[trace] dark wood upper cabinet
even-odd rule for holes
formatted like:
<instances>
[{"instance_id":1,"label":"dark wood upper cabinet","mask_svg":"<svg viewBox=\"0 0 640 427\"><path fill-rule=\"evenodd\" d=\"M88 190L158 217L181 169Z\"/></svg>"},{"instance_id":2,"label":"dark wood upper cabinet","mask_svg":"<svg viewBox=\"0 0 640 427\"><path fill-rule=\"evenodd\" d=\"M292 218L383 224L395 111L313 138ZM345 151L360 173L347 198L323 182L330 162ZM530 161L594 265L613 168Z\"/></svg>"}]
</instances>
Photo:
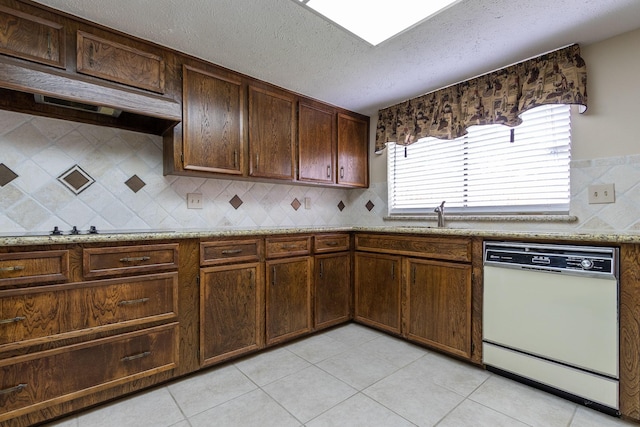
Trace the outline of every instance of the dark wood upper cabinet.
<instances>
[{"instance_id":1,"label":"dark wood upper cabinet","mask_svg":"<svg viewBox=\"0 0 640 427\"><path fill-rule=\"evenodd\" d=\"M295 99L291 93L277 93L249 85L249 176L293 180L295 167L294 161L296 128L295 109Z\"/></svg>"},{"instance_id":2,"label":"dark wood upper cabinet","mask_svg":"<svg viewBox=\"0 0 640 427\"><path fill-rule=\"evenodd\" d=\"M0 53L36 62L61 68L65 68L65 41L63 25L32 15L5 7L0 5Z\"/></svg>"},{"instance_id":3,"label":"dark wood upper cabinet","mask_svg":"<svg viewBox=\"0 0 640 427\"><path fill-rule=\"evenodd\" d=\"M337 118L338 128L338 170L337 183L341 185L356 187L368 187L369 174L368 167L368 121L357 117L340 113Z\"/></svg>"},{"instance_id":4,"label":"dark wood upper cabinet","mask_svg":"<svg viewBox=\"0 0 640 427\"><path fill-rule=\"evenodd\" d=\"M327 107L323 108L304 102L300 102L299 107L298 149L299 153L299 167L298 180L304 181L331 184L335 182L336 171L335 166L335 111Z\"/></svg>"},{"instance_id":5,"label":"dark wood upper cabinet","mask_svg":"<svg viewBox=\"0 0 640 427\"><path fill-rule=\"evenodd\" d=\"M243 125L244 91L241 81L233 77L214 74L187 66L183 67L183 161L184 169L238 175L244 174Z\"/></svg>"},{"instance_id":6,"label":"dark wood upper cabinet","mask_svg":"<svg viewBox=\"0 0 640 427\"><path fill-rule=\"evenodd\" d=\"M164 93L165 87L165 62L162 57L78 30L77 35L77 71L84 74L159 93Z\"/></svg>"}]
</instances>

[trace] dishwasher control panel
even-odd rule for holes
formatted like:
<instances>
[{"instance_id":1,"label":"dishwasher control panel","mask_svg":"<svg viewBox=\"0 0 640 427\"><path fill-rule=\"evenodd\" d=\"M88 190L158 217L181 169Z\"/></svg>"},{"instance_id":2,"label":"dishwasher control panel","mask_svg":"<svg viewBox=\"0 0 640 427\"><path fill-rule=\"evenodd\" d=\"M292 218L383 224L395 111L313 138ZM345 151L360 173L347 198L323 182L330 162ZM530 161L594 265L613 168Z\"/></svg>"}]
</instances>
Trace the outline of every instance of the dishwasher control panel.
<instances>
[{"instance_id":1,"label":"dishwasher control panel","mask_svg":"<svg viewBox=\"0 0 640 427\"><path fill-rule=\"evenodd\" d=\"M485 242L484 261L485 265L498 265L506 267L547 270L551 271L580 273L578 272L601 274L617 275L617 249L609 247L575 246L544 244L534 244L511 242Z\"/></svg>"}]
</instances>

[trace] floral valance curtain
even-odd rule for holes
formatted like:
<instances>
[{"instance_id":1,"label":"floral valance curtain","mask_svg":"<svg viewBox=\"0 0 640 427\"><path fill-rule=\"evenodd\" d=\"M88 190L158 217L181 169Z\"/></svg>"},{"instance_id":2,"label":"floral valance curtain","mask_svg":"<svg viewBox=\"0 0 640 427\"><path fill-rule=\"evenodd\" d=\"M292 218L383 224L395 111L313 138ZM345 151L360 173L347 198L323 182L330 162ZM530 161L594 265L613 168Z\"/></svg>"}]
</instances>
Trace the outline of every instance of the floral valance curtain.
<instances>
[{"instance_id":1,"label":"floral valance curtain","mask_svg":"<svg viewBox=\"0 0 640 427\"><path fill-rule=\"evenodd\" d=\"M573 45L515 65L403 102L379 111L376 138L376 152L383 151L387 142L408 145L421 138L429 136L444 139L453 139L467 134L466 128L473 125L502 124L513 127L521 123L519 114L531 108L546 104L579 104L587 108L586 75L586 67L578 45Z\"/></svg>"}]
</instances>

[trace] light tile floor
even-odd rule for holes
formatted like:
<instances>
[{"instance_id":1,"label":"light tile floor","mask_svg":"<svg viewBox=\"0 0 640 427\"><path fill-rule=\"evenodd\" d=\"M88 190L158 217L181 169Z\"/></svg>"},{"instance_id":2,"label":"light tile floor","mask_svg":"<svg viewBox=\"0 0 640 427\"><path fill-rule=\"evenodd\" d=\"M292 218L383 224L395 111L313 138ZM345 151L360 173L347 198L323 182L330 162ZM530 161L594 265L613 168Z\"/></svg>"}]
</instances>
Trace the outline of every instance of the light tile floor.
<instances>
[{"instance_id":1,"label":"light tile floor","mask_svg":"<svg viewBox=\"0 0 640 427\"><path fill-rule=\"evenodd\" d=\"M618 427L634 425L442 355L411 344L357 324L348 324L271 350L211 369L59 421L49 425L59 427L211 427L271 426L278 427L418 426L463 427L539 426L550 427Z\"/></svg>"}]
</instances>

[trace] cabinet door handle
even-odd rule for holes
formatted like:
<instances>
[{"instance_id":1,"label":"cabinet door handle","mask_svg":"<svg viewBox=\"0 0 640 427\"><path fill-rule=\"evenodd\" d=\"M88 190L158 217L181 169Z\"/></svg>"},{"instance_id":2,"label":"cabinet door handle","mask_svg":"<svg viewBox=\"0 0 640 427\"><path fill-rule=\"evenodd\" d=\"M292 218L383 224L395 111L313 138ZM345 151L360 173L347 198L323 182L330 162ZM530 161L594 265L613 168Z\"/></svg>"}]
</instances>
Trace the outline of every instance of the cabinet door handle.
<instances>
[{"instance_id":1,"label":"cabinet door handle","mask_svg":"<svg viewBox=\"0 0 640 427\"><path fill-rule=\"evenodd\" d=\"M259 166L259 153L256 153L256 160L255 169L258 170Z\"/></svg>"},{"instance_id":2,"label":"cabinet door handle","mask_svg":"<svg viewBox=\"0 0 640 427\"><path fill-rule=\"evenodd\" d=\"M272 268L272 285L275 286L276 284L276 268L274 265Z\"/></svg>"},{"instance_id":3,"label":"cabinet door handle","mask_svg":"<svg viewBox=\"0 0 640 427\"><path fill-rule=\"evenodd\" d=\"M395 279L395 263L394 263L390 266L392 267L391 270L392 279Z\"/></svg>"},{"instance_id":4,"label":"cabinet door handle","mask_svg":"<svg viewBox=\"0 0 640 427\"><path fill-rule=\"evenodd\" d=\"M242 249L232 249L228 250L223 250L222 253L224 255L233 254L237 254L242 252Z\"/></svg>"},{"instance_id":5,"label":"cabinet door handle","mask_svg":"<svg viewBox=\"0 0 640 427\"><path fill-rule=\"evenodd\" d=\"M319 276L321 278L323 278L324 269L323 266L323 262L321 259L320 263Z\"/></svg>"},{"instance_id":6,"label":"cabinet door handle","mask_svg":"<svg viewBox=\"0 0 640 427\"><path fill-rule=\"evenodd\" d=\"M20 265L15 265L17 266L12 266L0 268L0 272L5 272L20 271L25 269L25 267Z\"/></svg>"},{"instance_id":7,"label":"cabinet door handle","mask_svg":"<svg viewBox=\"0 0 640 427\"><path fill-rule=\"evenodd\" d=\"M150 351L146 351L141 353L129 356L126 356L121 359L121 362L126 362L131 361L142 358L147 357L151 355L151 353Z\"/></svg>"},{"instance_id":8,"label":"cabinet door handle","mask_svg":"<svg viewBox=\"0 0 640 427\"><path fill-rule=\"evenodd\" d=\"M23 389L28 385L24 383L22 383L17 385L16 386L5 389L0 390L0 395L4 395L12 393L21 391Z\"/></svg>"},{"instance_id":9,"label":"cabinet door handle","mask_svg":"<svg viewBox=\"0 0 640 427\"><path fill-rule=\"evenodd\" d=\"M331 176L331 167L329 164L327 167L327 178L330 178Z\"/></svg>"},{"instance_id":10,"label":"cabinet door handle","mask_svg":"<svg viewBox=\"0 0 640 427\"><path fill-rule=\"evenodd\" d=\"M137 299L131 300L123 300L118 303L118 306L123 306L139 304L144 303L149 301L151 299L146 297L144 298Z\"/></svg>"},{"instance_id":11,"label":"cabinet door handle","mask_svg":"<svg viewBox=\"0 0 640 427\"><path fill-rule=\"evenodd\" d=\"M123 262L128 262L147 261L151 259L151 258L147 256L144 256L140 257L128 257L122 258L118 261Z\"/></svg>"},{"instance_id":12,"label":"cabinet door handle","mask_svg":"<svg viewBox=\"0 0 640 427\"><path fill-rule=\"evenodd\" d=\"M26 317L21 316L17 316L17 317L0 320L0 324L5 324L16 323L20 321L26 320Z\"/></svg>"},{"instance_id":13,"label":"cabinet door handle","mask_svg":"<svg viewBox=\"0 0 640 427\"><path fill-rule=\"evenodd\" d=\"M412 282L415 286L416 280L416 267L414 264L412 267Z\"/></svg>"},{"instance_id":14,"label":"cabinet door handle","mask_svg":"<svg viewBox=\"0 0 640 427\"><path fill-rule=\"evenodd\" d=\"M340 178L344 178L344 167L340 167Z\"/></svg>"},{"instance_id":15,"label":"cabinet door handle","mask_svg":"<svg viewBox=\"0 0 640 427\"><path fill-rule=\"evenodd\" d=\"M238 151L236 150L234 150L234 168L237 168L238 166Z\"/></svg>"}]
</instances>

